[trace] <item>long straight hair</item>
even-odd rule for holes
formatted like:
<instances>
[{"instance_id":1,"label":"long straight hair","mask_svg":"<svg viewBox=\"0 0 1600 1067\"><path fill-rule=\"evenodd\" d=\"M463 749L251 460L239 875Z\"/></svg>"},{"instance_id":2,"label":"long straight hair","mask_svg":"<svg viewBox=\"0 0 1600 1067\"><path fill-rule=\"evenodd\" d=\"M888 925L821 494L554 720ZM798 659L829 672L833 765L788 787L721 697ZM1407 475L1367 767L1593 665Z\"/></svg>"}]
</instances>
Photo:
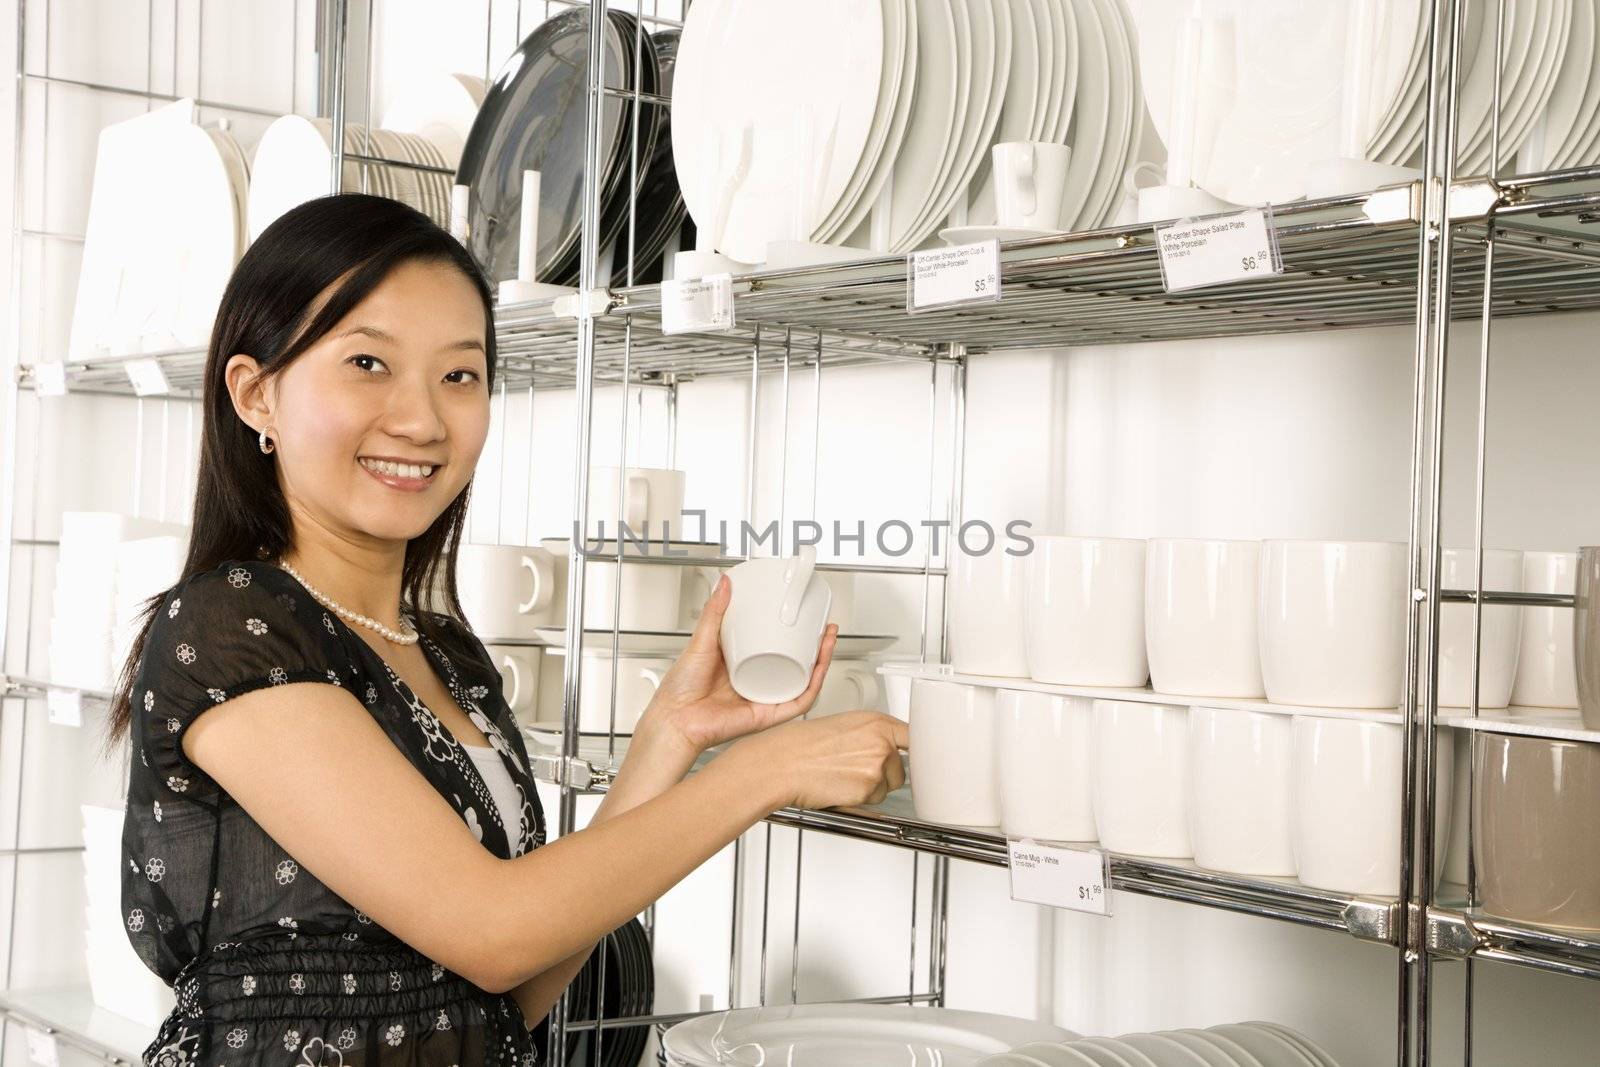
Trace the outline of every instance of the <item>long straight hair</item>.
<instances>
[{"instance_id":1,"label":"long straight hair","mask_svg":"<svg viewBox=\"0 0 1600 1067\"><path fill-rule=\"evenodd\" d=\"M492 396L497 361L491 290L478 265L462 244L421 212L386 197L349 193L322 197L297 206L270 224L243 254L222 296L209 343L203 386L202 440L188 550L179 583L231 559L272 559L292 548L292 522L273 458L260 452L257 434L237 415L225 379L225 367L234 353L251 354L262 368L261 381L280 373L337 324L402 262L421 261L455 265L473 284L484 303L487 385ZM458 655L469 656L430 613L438 608L458 621L462 616L455 578L457 549L465 528L471 481L427 529L407 543L402 576L402 606L410 609L420 632ZM108 750L129 733L132 691L154 612L172 588L149 598L141 608L138 632L114 689L105 743ZM337 283L328 300L315 308L317 296Z\"/></svg>"}]
</instances>

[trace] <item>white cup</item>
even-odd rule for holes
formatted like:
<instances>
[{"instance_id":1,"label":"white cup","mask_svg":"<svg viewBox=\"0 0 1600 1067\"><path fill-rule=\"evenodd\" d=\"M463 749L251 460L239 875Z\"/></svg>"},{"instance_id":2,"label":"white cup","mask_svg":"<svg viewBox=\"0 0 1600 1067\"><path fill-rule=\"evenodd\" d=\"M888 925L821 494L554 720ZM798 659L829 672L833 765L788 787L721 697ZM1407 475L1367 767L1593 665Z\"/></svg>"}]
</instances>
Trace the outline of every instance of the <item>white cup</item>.
<instances>
[{"instance_id":1,"label":"white cup","mask_svg":"<svg viewBox=\"0 0 1600 1067\"><path fill-rule=\"evenodd\" d=\"M658 540L683 537L684 472L678 470L634 467L595 466L591 468L587 505L587 536L591 538L628 537L619 531L624 524L634 537Z\"/></svg>"},{"instance_id":2,"label":"white cup","mask_svg":"<svg viewBox=\"0 0 1600 1067\"><path fill-rule=\"evenodd\" d=\"M830 665L815 703L807 714L807 718L816 718L852 710L883 710L884 700L877 676L871 664L861 660L836 660Z\"/></svg>"},{"instance_id":3,"label":"white cup","mask_svg":"<svg viewBox=\"0 0 1600 1067\"><path fill-rule=\"evenodd\" d=\"M1045 142L1005 142L993 145L991 152L998 226L1052 230L1060 229L1064 190L1072 151L1067 145Z\"/></svg>"},{"instance_id":4,"label":"white cup","mask_svg":"<svg viewBox=\"0 0 1600 1067\"><path fill-rule=\"evenodd\" d=\"M583 672L579 692L579 728L582 733L609 734L612 726L612 669L616 666L616 688L615 731L619 736L630 735L672 664L672 660L623 656L613 659L609 649L584 650Z\"/></svg>"},{"instance_id":5,"label":"white cup","mask_svg":"<svg viewBox=\"0 0 1600 1067\"><path fill-rule=\"evenodd\" d=\"M1093 707L1089 698L1003 689L998 696L996 746L1001 828L1005 835L1055 841L1093 841L1097 837L1089 782L1093 737Z\"/></svg>"},{"instance_id":6,"label":"white cup","mask_svg":"<svg viewBox=\"0 0 1600 1067\"><path fill-rule=\"evenodd\" d=\"M1515 681L1510 702L1519 706L1578 709L1574 650L1574 613L1572 608L1523 606ZM1571 595L1575 593L1578 556L1575 552L1528 551L1523 553L1523 592Z\"/></svg>"},{"instance_id":7,"label":"white cup","mask_svg":"<svg viewBox=\"0 0 1600 1067\"><path fill-rule=\"evenodd\" d=\"M1190 709L1191 827L1195 862L1204 868L1241 875L1291 877L1296 873L1290 818L1293 783L1293 718L1288 715L1197 706Z\"/></svg>"},{"instance_id":8,"label":"white cup","mask_svg":"<svg viewBox=\"0 0 1600 1067\"><path fill-rule=\"evenodd\" d=\"M714 556L721 550L715 542L663 542L653 539L644 543L622 540L623 563L618 564L615 559L588 559L584 591L585 627L611 629L614 624L625 630L669 631L683 628L681 618L685 585L685 572L703 569L674 564L629 561L645 556L660 557L669 551L676 554ZM548 538L540 542L555 556L557 592L552 606L558 621L565 617L569 542L567 538ZM615 557L618 542L614 540L590 540L585 547L589 552ZM695 619L704 601L703 595L696 603Z\"/></svg>"},{"instance_id":9,"label":"white cup","mask_svg":"<svg viewBox=\"0 0 1600 1067\"><path fill-rule=\"evenodd\" d=\"M1160 538L1149 541L1146 560L1144 619L1151 685L1157 692L1179 695L1248 698L1263 697L1258 636L1259 542Z\"/></svg>"},{"instance_id":10,"label":"white cup","mask_svg":"<svg viewBox=\"0 0 1600 1067\"><path fill-rule=\"evenodd\" d=\"M1035 537L1030 562L1024 616L1024 643L1028 676L1035 680L1058 684L1133 687L1143 686L1148 676L1144 618L1145 540L1066 537Z\"/></svg>"},{"instance_id":11,"label":"white cup","mask_svg":"<svg viewBox=\"0 0 1600 1067\"><path fill-rule=\"evenodd\" d=\"M531 637L533 629L553 622L556 585L556 559L551 553L540 547L463 544L458 549L457 580L458 595L468 623L486 642L498 637Z\"/></svg>"},{"instance_id":12,"label":"white cup","mask_svg":"<svg viewBox=\"0 0 1600 1067\"><path fill-rule=\"evenodd\" d=\"M1098 839L1107 850L1150 857L1187 858L1193 854L1188 814L1189 780L1188 708L1182 706L1096 699L1094 703L1093 756L1091 780Z\"/></svg>"},{"instance_id":13,"label":"white cup","mask_svg":"<svg viewBox=\"0 0 1600 1067\"><path fill-rule=\"evenodd\" d=\"M487 649L500 672L505 701L518 719L532 719L536 711L543 651L540 647L501 645L486 645Z\"/></svg>"},{"instance_id":14,"label":"white cup","mask_svg":"<svg viewBox=\"0 0 1600 1067\"><path fill-rule=\"evenodd\" d=\"M995 763L996 702L992 688L921 678L913 680L910 713L909 775L916 818L928 822L966 826L998 826L1000 819L999 789Z\"/></svg>"},{"instance_id":15,"label":"white cup","mask_svg":"<svg viewBox=\"0 0 1600 1067\"><path fill-rule=\"evenodd\" d=\"M952 667L958 673L1005 677L1027 677L1027 663L1023 645L1023 609L1028 556L1012 555L996 544L991 552L970 555L957 549L950 554L950 590L949 654Z\"/></svg>"},{"instance_id":16,"label":"white cup","mask_svg":"<svg viewBox=\"0 0 1600 1067\"><path fill-rule=\"evenodd\" d=\"M828 584L815 571L815 546L803 546L795 556L746 560L729 570L733 593L721 626L720 640L732 687L740 695L756 703L779 704L797 697L806 689L814 668L832 597Z\"/></svg>"},{"instance_id":17,"label":"white cup","mask_svg":"<svg viewBox=\"0 0 1600 1067\"><path fill-rule=\"evenodd\" d=\"M1390 708L1398 706L1402 697L1407 577L1406 545L1396 542L1297 541L1273 540L1262 543L1259 624L1263 681L1268 700L1281 704L1351 708Z\"/></svg>"},{"instance_id":18,"label":"white cup","mask_svg":"<svg viewBox=\"0 0 1600 1067\"><path fill-rule=\"evenodd\" d=\"M1294 716L1294 798L1291 814L1297 878L1309 886L1346 893L1397 896L1400 874L1403 728L1398 724L1364 720ZM1454 731L1439 731L1436 773L1435 842L1449 841L1454 759ZM1447 864L1435 864L1436 885Z\"/></svg>"},{"instance_id":19,"label":"white cup","mask_svg":"<svg viewBox=\"0 0 1600 1067\"><path fill-rule=\"evenodd\" d=\"M1519 649L1522 609L1519 605L1487 604L1482 606L1479 708L1505 708L1510 701ZM1442 707L1462 708L1471 706L1473 669L1473 604L1453 602L1440 605L1438 704ZM1518 551L1485 549L1483 575L1485 590L1517 592L1522 588L1522 554ZM1475 585L1475 558L1472 549L1443 549L1441 555L1441 588L1472 589Z\"/></svg>"}]
</instances>

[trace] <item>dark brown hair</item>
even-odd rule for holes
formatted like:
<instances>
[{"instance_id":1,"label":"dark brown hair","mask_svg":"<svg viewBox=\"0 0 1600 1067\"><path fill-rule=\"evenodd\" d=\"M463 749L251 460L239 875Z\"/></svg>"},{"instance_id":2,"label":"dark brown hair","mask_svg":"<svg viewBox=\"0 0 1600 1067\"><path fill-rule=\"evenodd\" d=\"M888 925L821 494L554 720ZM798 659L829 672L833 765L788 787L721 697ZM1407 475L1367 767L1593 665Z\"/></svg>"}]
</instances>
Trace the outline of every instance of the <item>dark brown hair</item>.
<instances>
[{"instance_id":1,"label":"dark brown hair","mask_svg":"<svg viewBox=\"0 0 1600 1067\"><path fill-rule=\"evenodd\" d=\"M203 386L201 450L188 549L179 583L231 559L274 558L292 547L292 522L273 459L259 450L257 433L236 413L225 379L225 366L236 352L255 356L264 379L282 371L364 300L395 267L409 260L453 264L473 283L484 305L488 389L492 392L497 362L491 290L478 265L462 244L421 212L395 200L351 192L323 197L298 205L269 225L242 256L221 298L208 349ZM462 618L455 580L457 546L464 531L471 481L427 529L408 543L403 567L402 604L410 609L422 634L470 659L471 655L433 613L437 594L446 616ZM105 741L108 750L127 735L131 721L131 693L155 609L167 598L170 588L144 602L137 636L115 686ZM317 307L318 294L337 284L327 300Z\"/></svg>"}]
</instances>

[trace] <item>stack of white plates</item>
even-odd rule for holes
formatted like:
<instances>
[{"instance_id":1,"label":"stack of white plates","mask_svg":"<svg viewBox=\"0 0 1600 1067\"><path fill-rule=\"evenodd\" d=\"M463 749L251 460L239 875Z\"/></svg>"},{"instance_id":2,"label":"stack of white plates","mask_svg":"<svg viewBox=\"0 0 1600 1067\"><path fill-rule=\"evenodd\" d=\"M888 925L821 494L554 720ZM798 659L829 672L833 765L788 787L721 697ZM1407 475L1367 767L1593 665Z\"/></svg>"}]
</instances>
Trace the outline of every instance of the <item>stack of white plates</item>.
<instances>
[{"instance_id":1,"label":"stack of white plates","mask_svg":"<svg viewBox=\"0 0 1600 1067\"><path fill-rule=\"evenodd\" d=\"M380 124L386 130L417 135L436 148L449 167L459 166L462 151L487 91L486 82L481 78L467 73L420 75L406 79L389 105Z\"/></svg>"},{"instance_id":2,"label":"stack of white plates","mask_svg":"<svg viewBox=\"0 0 1600 1067\"><path fill-rule=\"evenodd\" d=\"M86 898L86 947L88 972L94 1001L98 1006L148 1026L157 1028L174 1006L173 990L143 964L130 941L130 929L145 937L159 937L155 915L121 913L121 838L124 816L123 810L82 804Z\"/></svg>"},{"instance_id":3,"label":"stack of white plates","mask_svg":"<svg viewBox=\"0 0 1600 1067\"><path fill-rule=\"evenodd\" d=\"M699 1016L673 1026L662 1035L661 1046L666 1063L684 1067L709 1067L732 1064L782 1064L786 1067L881 1067L885 1064L969 1067L985 1057L1032 1042L1065 1042L1078 1036L1053 1025L999 1015L924 1006L861 1004L845 1003L739 1009Z\"/></svg>"},{"instance_id":4,"label":"stack of white plates","mask_svg":"<svg viewBox=\"0 0 1600 1067\"><path fill-rule=\"evenodd\" d=\"M1249 1022L1195 1030L1178 1030L1126 1035L1116 1038L1079 1038L1057 1043L1035 1042L980 1061L983 1067L1337 1067L1336 1061L1313 1042L1289 1028L1266 1022Z\"/></svg>"}]
</instances>

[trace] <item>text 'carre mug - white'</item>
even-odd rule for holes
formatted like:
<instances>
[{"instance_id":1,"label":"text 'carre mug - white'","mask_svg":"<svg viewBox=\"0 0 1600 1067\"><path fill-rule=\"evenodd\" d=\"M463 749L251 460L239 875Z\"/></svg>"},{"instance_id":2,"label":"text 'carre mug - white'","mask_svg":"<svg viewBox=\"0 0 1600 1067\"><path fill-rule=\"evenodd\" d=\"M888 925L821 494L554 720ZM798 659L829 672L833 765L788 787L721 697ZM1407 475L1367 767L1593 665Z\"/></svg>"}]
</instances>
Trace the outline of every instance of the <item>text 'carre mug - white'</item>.
<instances>
[{"instance_id":1,"label":"text 'carre mug - white'","mask_svg":"<svg viewBox=\"0 0 1600 1067\"><path fill-rule=\"evenodd\" d=\"M733 593L720 628L721 647L733 689L740 695L756 703L780 704L799 696L808 686L832 602L832 590L816 569L815 546L802 546L795 556L745 560L727 572Z\"/></svg>"}]
</instances>

